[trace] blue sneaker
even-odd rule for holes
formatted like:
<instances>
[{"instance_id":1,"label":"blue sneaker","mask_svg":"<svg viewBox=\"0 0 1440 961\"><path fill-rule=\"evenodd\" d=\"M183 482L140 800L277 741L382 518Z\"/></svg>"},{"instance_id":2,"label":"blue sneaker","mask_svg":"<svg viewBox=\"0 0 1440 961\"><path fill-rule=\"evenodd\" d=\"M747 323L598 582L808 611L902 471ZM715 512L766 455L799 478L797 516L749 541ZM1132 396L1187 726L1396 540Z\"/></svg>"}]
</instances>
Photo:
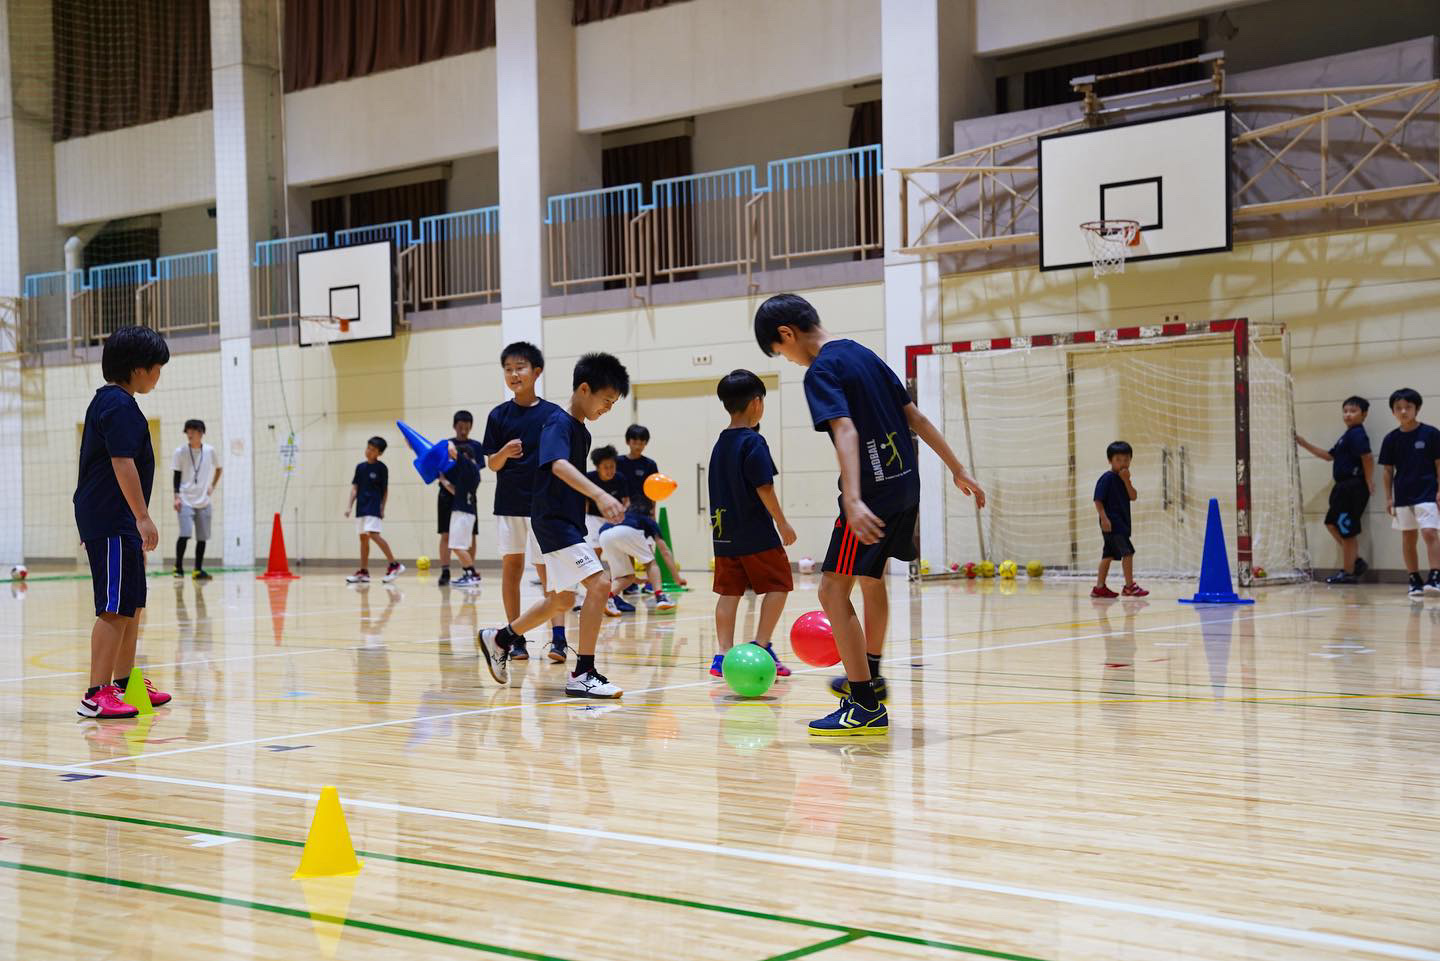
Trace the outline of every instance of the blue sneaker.
<instances>
[{"instance_id":1,"label":"blue sneaker","mask_svg":"<svg viewBox=\"0 0 1440 961\"><path fill-rule=\"evenodd\" d=\"M622 593L628 595L632 596L638 593L640 589L638 584L633 583L625 588Z\"/></svg>"},{"instance_id":2,"label":"blue sneaker","mask_svg":"<svg viewBox=\"0 0 1440 961\"><path fill-rule=\"evenodd\" d=\"M832 679L829 685L832 694L842 699L850 697L850 684L845 675ZM881 677L874 677L872 683L878 701L884 702L888 700L888 690L885 678Z\"/></svg>"},{"instance_id":3,"label":"blue sneaker","mask_svg":"<svg viewBox=\"0 0 1440 961\"><path fill-rule=\"evenodd\" d=\"M632 604L619 596L615 596L612 598L615 607L621 614L636 613L636 607Z\"/></svg>"},{"instance_id":4,"label":"blue sneaker","mask_svg":"<svg viewBox=\"0 0 1440 961\"><path fill-rule=\"evenodd\" d=\"M709 672L711 676L718 677L723 677L723 669L724 654L717 653L713 657L711 666Z\"/></svg>"},{"instance_id":5,"label":"blue sneaker","mask_svg":"<svg viewBox=\"0 0 1440 961\"><path fill-rule=\"evenodd\" d=\"M812 736L866 737L888 735L889 722L887 707L880 703L875 711L868 711L851 699L845 698L835 711L823 718L810 722L808 729Z\"/></svg>"},{"instance_id":6,"label":"blue sneaker","mask_svg":"<svg viewBox=\"0 0 1440 961\"><path fill-rule=\"evenodd\" d=\"M643 585L641 589L644 594L655 594L654 590L648 582Z\"/></svg>"}]
</instances>

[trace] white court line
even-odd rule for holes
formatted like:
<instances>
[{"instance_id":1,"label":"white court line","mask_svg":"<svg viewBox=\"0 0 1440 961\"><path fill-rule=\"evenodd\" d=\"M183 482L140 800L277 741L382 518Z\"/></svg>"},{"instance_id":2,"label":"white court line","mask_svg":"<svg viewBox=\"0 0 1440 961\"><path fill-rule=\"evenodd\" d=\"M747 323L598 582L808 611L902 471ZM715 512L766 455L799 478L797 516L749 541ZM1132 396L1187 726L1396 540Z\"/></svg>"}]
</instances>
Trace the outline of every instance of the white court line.
<instances>
[{"instance_id":1,"label":"white court line","mask_svg":"<svg viewBox=\"0 0 1440 961\"><path fill-rule=\"evenodd\" d=\"M472 709L437 715L419 716L228 742L116 757L76 763L73 767L91 767L237 747L250 746L294 739L316 737L396 726L570 703L574 703L574 699L566 698ZM961 649L921 655L897 655L885 658L885 662L907 661L913 663L935 658L1048 645L1108 637L1116 631L1103 632ZM707 677L699 681L649 688L628 692L631 696L683 689L714 684L716 679ZM1333 609L1327 606L1298 611L1286 611L1254 616L1244 619L1251 621ZM1170 631L1195 626L1191 621L1183 623L1137 629L1134 634ZM831 668L806 668L792 673L806 675ZM927 640L946 640L946 638L921 638L922 643Z\"/></svg>"}]
</instances>

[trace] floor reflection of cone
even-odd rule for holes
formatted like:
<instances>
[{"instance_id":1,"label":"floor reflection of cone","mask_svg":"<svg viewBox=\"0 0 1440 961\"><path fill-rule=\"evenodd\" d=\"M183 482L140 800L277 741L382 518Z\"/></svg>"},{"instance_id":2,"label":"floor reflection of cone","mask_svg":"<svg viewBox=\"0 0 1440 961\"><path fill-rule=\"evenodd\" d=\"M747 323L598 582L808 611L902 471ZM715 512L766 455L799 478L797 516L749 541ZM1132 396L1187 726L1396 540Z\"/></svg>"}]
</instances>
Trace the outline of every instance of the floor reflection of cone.
<instances>
[{"instance_id":1,"label":"floor reflection of cone","mask_svg":"<svg viewBox=\"0 0 1440 961\"><path fill-rule=\"evenodd\" d=\"M142 753L147 742L155 717L153 709L149 712L144 712L136 719L137 723L134 727L123 732L123 736L130 756L137 756Z\"/></svg>"},{"instance_id":2,"label":"floor reflection of cone","mask_svg":"<svg viewBox=\"0 0 1440 961\"><path fill-rule=\"evenodd\" d=\"M334 958L341 938L357 878L352 874L345 876L301 879L300 883L316 940L323 955L328 958Z\"/></svg>"},{"instance_id":3,"label":"floor reflection of cone","mask_svg":"<svg viewBox=\"0 0 1440 961\"><path fill-rule=\"evenodd\" d=\"M356 857L336 788L327 785L322 790L302 855L299 867L293 876L295 880L352 876L359 873L362 864Z\"/></svg>"},{"instance_id":4,"label":"floor reflection of cone","mask_svg":"<svg viewBox=\"0 0 1440 961\"><path fill-rule=\"evenodd\" d=\"M144 679L141 668L137 666L133 668L127 683L123 698L124 703L136 708L141 716L152 715L154 711Z\"/></svg>"}]
</instances>

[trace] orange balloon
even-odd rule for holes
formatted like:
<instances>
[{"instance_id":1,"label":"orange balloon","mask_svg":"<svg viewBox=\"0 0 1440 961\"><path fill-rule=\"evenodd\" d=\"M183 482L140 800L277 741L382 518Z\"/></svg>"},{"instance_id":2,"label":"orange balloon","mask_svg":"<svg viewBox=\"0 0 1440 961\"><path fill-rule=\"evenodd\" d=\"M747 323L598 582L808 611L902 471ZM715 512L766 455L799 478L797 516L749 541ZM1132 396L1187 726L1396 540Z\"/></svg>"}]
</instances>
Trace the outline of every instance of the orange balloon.
<instances>
[{"instance_id":1,"label":"orange balloon","mask_svg":"<svg viewBox=\"0 0 1440 961\"><path fill-rule=\"evenodd\" d=\"M666 499L674 493L677 487L676 482L668 476L661 473L655 473L648 476L643 483L643 491L649 499L657 503Z\"/></svg>"}]
</instances>

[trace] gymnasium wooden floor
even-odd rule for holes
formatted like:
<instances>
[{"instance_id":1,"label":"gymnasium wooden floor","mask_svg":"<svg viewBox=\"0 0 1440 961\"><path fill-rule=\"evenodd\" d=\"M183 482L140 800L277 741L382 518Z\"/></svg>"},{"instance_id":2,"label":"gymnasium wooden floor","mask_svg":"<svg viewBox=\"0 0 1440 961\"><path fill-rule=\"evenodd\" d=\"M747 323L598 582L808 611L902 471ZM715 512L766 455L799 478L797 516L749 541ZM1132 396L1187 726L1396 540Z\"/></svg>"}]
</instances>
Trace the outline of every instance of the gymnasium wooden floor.
<instances>
[{"instance_id":1,"label":"gymnasium wooden floor","mask_svg":"<svg viewBox=\"0 0 1440 961\"><path fill-rule=\"evenodd\" d=\"M1411 605L1398 587L1265 589L1255 607L1197 609L1176 604L1182 585L1159 585L1147 602L1092 602L1079 582L893 584L888 674L894 727L888 742L813 743L802 724L834 706L821 671L798 672L758 701L740 702L706 674L713 644L711 597L697 576L674 617L641 614L604 625L601 668L628 690L622 704L566 701L559 668L533 659L500 690L476 661L474 630L497 621L498 584L468 598L407 573L397 585L355 590L322 572L274 589L236 572L205 586L154 578L141 656L176 701L149 721L90 723L74 716L88 651L89 582L34 579L22 595L0 585L1 674L11 707L0 722L0 958L335 958L854 959L1440 959L1440 600ZM321 786L337 786L364 869L349 881L291 881ZM783 622L815 606L814 578L803 578Z\"/></svg>"}]
</instances>

